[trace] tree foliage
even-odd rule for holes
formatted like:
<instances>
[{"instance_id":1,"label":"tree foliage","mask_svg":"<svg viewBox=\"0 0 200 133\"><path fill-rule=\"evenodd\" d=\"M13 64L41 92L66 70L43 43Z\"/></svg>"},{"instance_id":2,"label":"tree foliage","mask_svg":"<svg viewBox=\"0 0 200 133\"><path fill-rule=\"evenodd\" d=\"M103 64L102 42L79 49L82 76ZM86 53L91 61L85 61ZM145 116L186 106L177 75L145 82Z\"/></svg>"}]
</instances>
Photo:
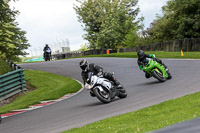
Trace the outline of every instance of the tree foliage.
<instances>
[{"instance_id":1,"label":"tree foliage","mask_svg":"<svg viewBox=\"0 0 200 133\"><path fill-rule=\"evenodd\" d=\"M157 16L157 19L152 23L150 28L148 29L148 33L154 40L161 41L166 41L170 40L188 38L192 38L199 37L200 35L200 0L169 0L166 5L162 7L163 15L164 16Z\"/></svg>"},{"instance_id":2,"label":"tree foliage","mask_svg":"<svg viewBox=\"0 0 200 133\"><path fill-rule=\"evenodd\" d=\"M77 51L87 51L88 49L88 48L87 44L83 44L79 47L81 48Z\"/></svg>"},{"instance_id":3,"label":"tree foliage","mask_svg":"<svg viewBox=\"0 0 200 133\"><path fill-rule=\"evenodd\" d=\"M25 36L26 32L20 29L17 22L15 22L16 14L17 16L18 12L19 11L11 10L9 5L8 2L10 1L6 0L1 0L0 5L0 58L12 60L17 60L20 58L17 56L22 55L26 55L26 52L22 51L28 48L30 46Z\"/></svg>"},{"instance_id":4,"label":"tree foliage","mask_svg":"<svg viewBox=\"0 0 200 133\"><path fill-rule=\"evenodd\" d=\"M135 19L140 9L136 7L138 0L77 0L78 3L79 1L80 6L74 6L75 11L78 15L79 22L83 23L84 25L84 29L87 33L83 37L90 42L90 48L109 48L116 49L120 45L126 45L125 37L132 29L135 33L135 27L137 27L139 22Z\"/></svg>"}]
</instances>

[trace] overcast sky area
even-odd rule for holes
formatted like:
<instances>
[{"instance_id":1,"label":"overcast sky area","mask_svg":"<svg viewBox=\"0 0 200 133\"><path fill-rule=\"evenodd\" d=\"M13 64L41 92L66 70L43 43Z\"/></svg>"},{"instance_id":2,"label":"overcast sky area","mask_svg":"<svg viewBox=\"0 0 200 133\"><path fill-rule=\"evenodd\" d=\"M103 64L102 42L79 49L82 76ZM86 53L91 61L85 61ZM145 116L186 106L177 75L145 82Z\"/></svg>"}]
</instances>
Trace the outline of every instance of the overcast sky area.
<instances>
[{"instance_id":1,"label":"overcast sky area","mask_svg":"<svg viewBox=\"0 0 200 133\"><path fill-rule=\"evenodd\" d=\"M76 0L19 0L10 4L15 7L20 13L17 17L16 21L19 23L19 27L23 30L27 32L26 36L31 46L27 52L32 51L32 55L38 55L42 53L43 48L45 44L49 44L54 52L59 46L67 46L67 40L69 41L69 45L71 50L78 50L81 44L87 43L87 41L83 39L84 32L82 26L81 28L81 23L78 22L77 14L73 8L73 4L77 5ZM139 16L143 15L145 19L144 22L145 28L149 27L150 23L156 18L156 14L162 14L162 6L166 5L166 0L139 0L138 5L140 9L140 13Z\"/></svg>"}]
</instances>

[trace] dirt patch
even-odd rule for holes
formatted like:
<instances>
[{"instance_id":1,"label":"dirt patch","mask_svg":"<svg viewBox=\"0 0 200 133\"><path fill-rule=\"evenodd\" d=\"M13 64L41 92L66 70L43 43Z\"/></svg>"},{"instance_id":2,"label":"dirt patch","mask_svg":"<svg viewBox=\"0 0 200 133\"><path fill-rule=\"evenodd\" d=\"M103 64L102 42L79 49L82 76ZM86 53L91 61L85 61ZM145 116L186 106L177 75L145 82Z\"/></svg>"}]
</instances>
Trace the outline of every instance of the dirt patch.
<instances>
[{"instance_id":1,"label":"dirt patch","mask_svg":"<svg viewBox=\"0 0 200 133\"><path fill-rule=\"evenodd\" d=\"M34 90L37 89L32 86L27 82L26 83L26 88L27 90L19 93L15 95L4 100L0 101L0 107L6 104L8 104L15 100L17 100L15 99L21 96L24 95L29 92Z\"/></svg>"}]
</instances>

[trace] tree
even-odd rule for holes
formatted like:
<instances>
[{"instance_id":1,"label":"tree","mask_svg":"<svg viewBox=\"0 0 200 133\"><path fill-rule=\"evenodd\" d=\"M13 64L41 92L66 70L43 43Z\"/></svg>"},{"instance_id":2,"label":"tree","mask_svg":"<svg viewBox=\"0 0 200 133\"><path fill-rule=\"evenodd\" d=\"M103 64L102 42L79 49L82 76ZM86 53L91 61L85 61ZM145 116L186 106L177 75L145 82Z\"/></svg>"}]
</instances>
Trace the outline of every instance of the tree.
<instances>
[{"instance_id":1,"label":"tree","mask_svg":"<svg viewBox=\"0 0 200 133\"><path fill-rule=\"evenodd\" d=\"M83 44L79 47L82 47L77 51L87 51L88 49L88 48L87 44Z\"/></svg>"},{"instance_id":2,"label":"tree","mask_svg":"<svg viewBox=\"0 0 200 133\"><path fill-rule=\"evenodd\" d=\"M151 25L150 29L148 32L151 37L155 40L160 41L166 41L174 39L178 39L189 38L199 37L200 35L200 0L169 0L166 6L163 6L162 10L163 12L163 16L157 16L156 21L155 19L153 25Z\"/></svg>"},{"instance_id":3,"label":"tree","mask_svg":"<svg viewBox=\"0 0 200 133\"><path fill-rule=\"evenodd\" d=\"M139 22L135 19L139 11L139 8L135 8L136 5L138 1L136 0L78 0L76 1L80 3L80 6L74 6L75 11L78 15L79 22L83 23L84 25L84 29L87 33L83 37L90 42L90 48L108 48L117 49L118 45L123 45L123 41L125 38L126 34L128 34L132 28L132 27L136 27L138 23Z\"/></svg>"},{"instance_id":4,"label":"tree","mask_svg":"<svg viewBox=\"0 0 200 133\"><path fill-rule=\"evenodd\" d=\"M131 47L139 45L137 43L138 38L139 38L137 34L137 29L133 29L136 27L132 28L132 30L130 30L128 34L125 35L125 40L124 38L123 45L124 43L127 47Z\"/></svg>"},{"instance_id":5,"label":"tree","mask_svg":"<svg viewBox=\"0 0 200 133\"><path fill-rule=\"evenodd\" d=\"M25 36L26 32L17 27L19 23L15 22L15 18L19 11L11 10L7 0L1 0L0 5L1 9L0 7L0 58L12 60L19 60L19 55L26 55L27 53L22 50L28 49L27 48L31 45L29 45L27 40Z\"/></svg>"}]
</instances>

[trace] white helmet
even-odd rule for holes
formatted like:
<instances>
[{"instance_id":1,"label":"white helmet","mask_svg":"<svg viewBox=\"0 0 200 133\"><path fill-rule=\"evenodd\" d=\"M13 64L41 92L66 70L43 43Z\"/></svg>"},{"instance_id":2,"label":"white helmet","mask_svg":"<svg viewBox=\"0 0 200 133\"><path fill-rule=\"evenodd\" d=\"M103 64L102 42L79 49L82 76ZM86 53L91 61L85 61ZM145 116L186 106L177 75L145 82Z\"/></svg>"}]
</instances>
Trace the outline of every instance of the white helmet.
<instances>
[{"instance_id":1,"label":"white helmet","mask_svg":"<svg viewBox=\"0 0 200 133\"><path fill-rule=\"evenodd\" d=\"M80 68L84 71L86 72L88 70L89 64L87 60L85 59L84 59L80 61Z\"/></svg>"}]
</instances>

